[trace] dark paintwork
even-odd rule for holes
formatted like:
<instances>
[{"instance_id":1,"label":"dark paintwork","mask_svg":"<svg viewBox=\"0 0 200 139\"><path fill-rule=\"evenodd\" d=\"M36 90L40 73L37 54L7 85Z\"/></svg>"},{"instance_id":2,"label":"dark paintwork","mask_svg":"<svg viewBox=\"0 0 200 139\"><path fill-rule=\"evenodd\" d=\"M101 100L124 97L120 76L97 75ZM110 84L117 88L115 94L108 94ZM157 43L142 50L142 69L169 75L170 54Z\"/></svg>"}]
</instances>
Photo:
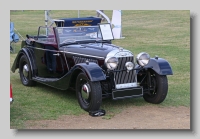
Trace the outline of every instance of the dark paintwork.
<instances>
[{"instance_id":1,"label":"dark paintwork","mask_svg":"<svg viewBox=\"0 0 200 139\"><path fill-rule=\"evenodd\" d=\"M88 43L90 44L75 45L71 45L63 46L59 49L62 51L64 51L76 53L80 55L81 54L93 56L98 57L103 57L105 58L107 54L111 51L118 48L114 47L115 46L110 46L110 44L94 43Z\"/></svg>"},{"instance_id":2,"label":"dark paintwork","mask_svg":"<svg viewBox=\"0 0 200 139\"><path fill-rule=\"evenodd\" d=\"M146 67L150 66L148 67L152 66L154 71L155 71L160 75L173 75L173 73L170 65L165 59L161 58L155 59L157 58L151 58L150 61L146 66Z\"/></svg>"},{"instance_id":3,"label":"dark paintwork","mask_svg":"<svg viewBox=\"0 0 200 139\"><path fill-rule=\"evenodd\" d=\"M149 63L145 66L143 67L146 68L151 68L157 73L160 75L173 75L173 72L171 67L169 63L169 62L162 58L151 58ZM137 68L139 68L138 64L136 67ZM137 74L139 71L141 70L137 70Z\"/></svg>"},{"instance_id":4,"label":"dark paintwork","mask_svg":"<svg viewBox=\"0 0 200 139\"><path fill-rule=\"evenodd\" d=\"M45 48L45 44L39 43L41 42L36 41L33 46L28 46L21 49L16 58L13 65L11 70L14 72L19 66L19 61L22 54L26 54L26 55L30 62L33 79L34 80L45 84L63 90L68 89L70 81L71 81L71 77L75 71L81 71L85 72L88 77L91 81L97 81L104 80L106 79L105 75L102 71L102 70L97 64L93 63L86 64L84 63L74 65L72 58L72 56L82 56L82 54L85 54L89 56L84 56L90 58L90 56L94 56L95 57L93 58L98 60L100 58L94 58L96 57L102 57L99 61L100 64L104 64L100 61L104 60L105 56L111 51L117 47L115 47L100 43L96 43L82 46L83 45L72 45L64 46L60 48L60 51L65 51L68 53L59 52L55 49L55 53L60 53L60 55L57 59L61 57L64 62L60 62L60 67L61 67L67 64L65 63L69 63L69 65L68 65L70 69L68 69L66 65L64 69L61 68L61 73L53 76L52 73L48 73L46 69L45 58L45 51L47 51ZM101 48L102 48L106 49L102 51ZM65 55L66 57L67 62L65 60ZM70 65L70 61L73 63ZM69 52L73 52L73 54L72 54Z\"/></svg>"},{"instance_id":5,"label":"dark paintwork","mask_svg":"<svg viewBox=\"0 0 200 139\"><path fill-rule=\"evenodd\" d=\"M22 48L19 52L17 56L11 69L13 73L19 67L19 63L20 57L24 54L26 55L30 63L32 76L28 78L36 81L58 89L65 90L74 85L75 84L75 80L77 76L80 72L84 72L87 76L89 80L94 81L102 81L107 79L105 71L104 61L108 53L114 50L119 48L118 46L112 45L110 41L102 43L98 42L85 42L81 44L75 44L67 45L60 47L55 43L44 43L38 40L39 36L35 37L35 42L28 45L26 45L24 40L22 43ZM172 75L173 73L170 64L165 60L161 58L156 59L152 57L149 63L145 68L151 68L159 74L162 75ZM119 99L123 98L132 97L142 96L142 88L136 88L122 89L117 89L119 90L112 89L113 99ZM47 53L51 52L54 58L56 58L56 72L50 71L47 65ZM85 62L77 64L74 61L74 56L77 57L95 60L98 62L96 63L91 62L87 63ZM137 69L141 67L136 66ZM55 34L58 33L54 30ZM112 82L111 85L115 85ZM136 70L137 72L140 70Z\"/></svg>"},{"instance_id":6,"label":"dark paintwork","mask_svg":"<svg viewBox=\"0 0 200 139\"><path fill-rule=\"evenodd\" d=\"M93 63L89 63L88 65L84 63L80 63L80 64L75 65L71 70L62 77L60 78L43 78L35 77L33 78L34 80L45 84L50 86L61 90L65 90L69 88L73 77L76 76L73 74L77 74L81 72L81 71L85 73L91 81L94 81L105 80L106 78L102 71L97 64Z\"/></svg>"}]
</instances>

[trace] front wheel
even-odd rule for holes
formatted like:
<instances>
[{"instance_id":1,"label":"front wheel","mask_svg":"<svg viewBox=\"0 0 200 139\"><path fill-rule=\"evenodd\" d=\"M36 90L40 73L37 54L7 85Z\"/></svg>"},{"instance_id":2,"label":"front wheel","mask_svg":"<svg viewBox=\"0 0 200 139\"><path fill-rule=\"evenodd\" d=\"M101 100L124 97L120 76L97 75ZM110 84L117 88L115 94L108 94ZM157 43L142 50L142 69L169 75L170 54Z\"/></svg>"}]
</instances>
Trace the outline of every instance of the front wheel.
<instances>
[{"instance_id":1,"label":"front wheel","mask_svg":"<svg viewBox=\"0 0 200 139\"><path fill-rule=\"evenodd\" d=\"M88 80L87 76L83 73L81 72L78 76L76 80L76 94L80 107L86 111L94 111L99 110L102 100L102 91L101 86L99 81L95 82L92 82Z\"/></svg>"},{"instance_id":2,"label":"front wheel","mask_svg":"<svg viewBox=\"0 0 200 139\"><path fill-rule=\"evenodd\" d=\"M143 98L146 99L144 100L150 103L157 104L158 104L162 102L163 102L167 95L168 91L168 83L167 76L165 75L158 75L157 73L153 72L153 74L151 71L150 76L151 77L147 77L151 79L147 81L150 81L151 82L151 86L150 87L148 83L149 89L150 91L149 92L144 94Z\"/></svg>"}]
</instances>

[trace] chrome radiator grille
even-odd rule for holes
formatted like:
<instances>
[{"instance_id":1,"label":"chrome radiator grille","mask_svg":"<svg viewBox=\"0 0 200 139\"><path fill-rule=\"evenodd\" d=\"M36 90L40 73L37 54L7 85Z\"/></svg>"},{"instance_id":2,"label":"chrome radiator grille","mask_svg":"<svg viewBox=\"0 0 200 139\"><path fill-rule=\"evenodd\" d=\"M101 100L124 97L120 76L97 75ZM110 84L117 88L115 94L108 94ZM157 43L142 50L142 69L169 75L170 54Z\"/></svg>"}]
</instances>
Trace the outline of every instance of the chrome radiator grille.
<instances>
[{"instance_id":1,"label":"chrome radiator grille","mask_svg":"<svg viewBox=\"0 0 200 139\"><path fill-rule=\"evenodd\" d=\"M92 59L80 57L73 56L73 57L75 64L81 63L85 63L87 59L89 62L93 62L97 64L98 64L98 61L94 59Z\"/></svg>"},{"instance_id":2,"label":"chrome radiator grille","mask_svg":"<svg viewBox=\"0 0 200 139\"><path fill-rule=\"evenodd\" d=\"M121 84L128 83L136 82L135 79L135 70L133 70L129 71L130 72L124 71L114 72L115 83L117 84ZM129 61L134 63L134 58L132 57L119 57L118 59L119 63L117 69L116 67L115 71L122 70L126 69L125 64L126 62L130 62Z\"/></svg>"}]
</instances>

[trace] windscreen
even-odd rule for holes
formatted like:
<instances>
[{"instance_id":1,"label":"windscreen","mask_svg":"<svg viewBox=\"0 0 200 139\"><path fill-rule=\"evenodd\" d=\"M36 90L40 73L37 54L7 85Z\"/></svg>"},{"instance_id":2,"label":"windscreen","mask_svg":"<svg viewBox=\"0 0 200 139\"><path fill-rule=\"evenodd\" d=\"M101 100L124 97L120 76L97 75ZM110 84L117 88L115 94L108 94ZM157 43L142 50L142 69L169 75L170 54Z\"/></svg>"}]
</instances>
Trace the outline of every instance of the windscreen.
<instances>
[{"instance_id":1,"label":"windscreen","mask_svg":"<svg viewBox=\"0 0 200 139\"><path fill-rule=\"evenodd\" d=\"M56 28L57 30L59 42L61 44L69 43L73 42L93 40L95 41L96 40L102 40L101 34L99 28L99 26L75 26L73 27L60 27Z\"/></svg>"}]
</instances>

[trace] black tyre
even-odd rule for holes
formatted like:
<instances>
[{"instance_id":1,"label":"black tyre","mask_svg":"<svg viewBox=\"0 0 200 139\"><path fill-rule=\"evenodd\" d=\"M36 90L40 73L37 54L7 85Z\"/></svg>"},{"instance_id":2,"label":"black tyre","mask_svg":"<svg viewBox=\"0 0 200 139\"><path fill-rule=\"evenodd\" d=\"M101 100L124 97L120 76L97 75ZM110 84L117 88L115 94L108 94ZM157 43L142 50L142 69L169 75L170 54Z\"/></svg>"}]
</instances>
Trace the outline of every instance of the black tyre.
<instances>
[{"instance_id":1,"label":"black tyre","mask_svg":"<svg viewBox=\"0 0 200 139\"><path fill-rule=\"evenodd\" d=\"M76 94L80 107L86 111L94 111L99 110L100 106L102 102L102 91L100 82L90 82L85 74L81 72L78 76L76 80Z\"/></svg>"},{"instance_id":2,"label":"black tyre","mask_svg":"<svg viewBox=\"0 0 200 139\"><path fill-rule=\"evenodd\" d=\"M168 83L167 76L165 75L158 75L157 73L153 72L152 71L150 78L151 76L151 86L152 84L151 91L149 93L145 93L143 97L145 100L146 101L150 103L157 104L158 104L164 101L167 95L168 91Z\"/></svg>"},{"instance_id":3,"label":"black tyre","mask_svg":"<svg viewBox=\"0 0 200 139\"><path fill-rule=\"evenodd\" d=\"M28 86L33 86L35 85L35 81L34 81L30 79L31 75L31 71L30 64L26 56L24 55L20 58L19 67L19 72L21 81L23 85Z\"/></svg>"}]
</instances>

